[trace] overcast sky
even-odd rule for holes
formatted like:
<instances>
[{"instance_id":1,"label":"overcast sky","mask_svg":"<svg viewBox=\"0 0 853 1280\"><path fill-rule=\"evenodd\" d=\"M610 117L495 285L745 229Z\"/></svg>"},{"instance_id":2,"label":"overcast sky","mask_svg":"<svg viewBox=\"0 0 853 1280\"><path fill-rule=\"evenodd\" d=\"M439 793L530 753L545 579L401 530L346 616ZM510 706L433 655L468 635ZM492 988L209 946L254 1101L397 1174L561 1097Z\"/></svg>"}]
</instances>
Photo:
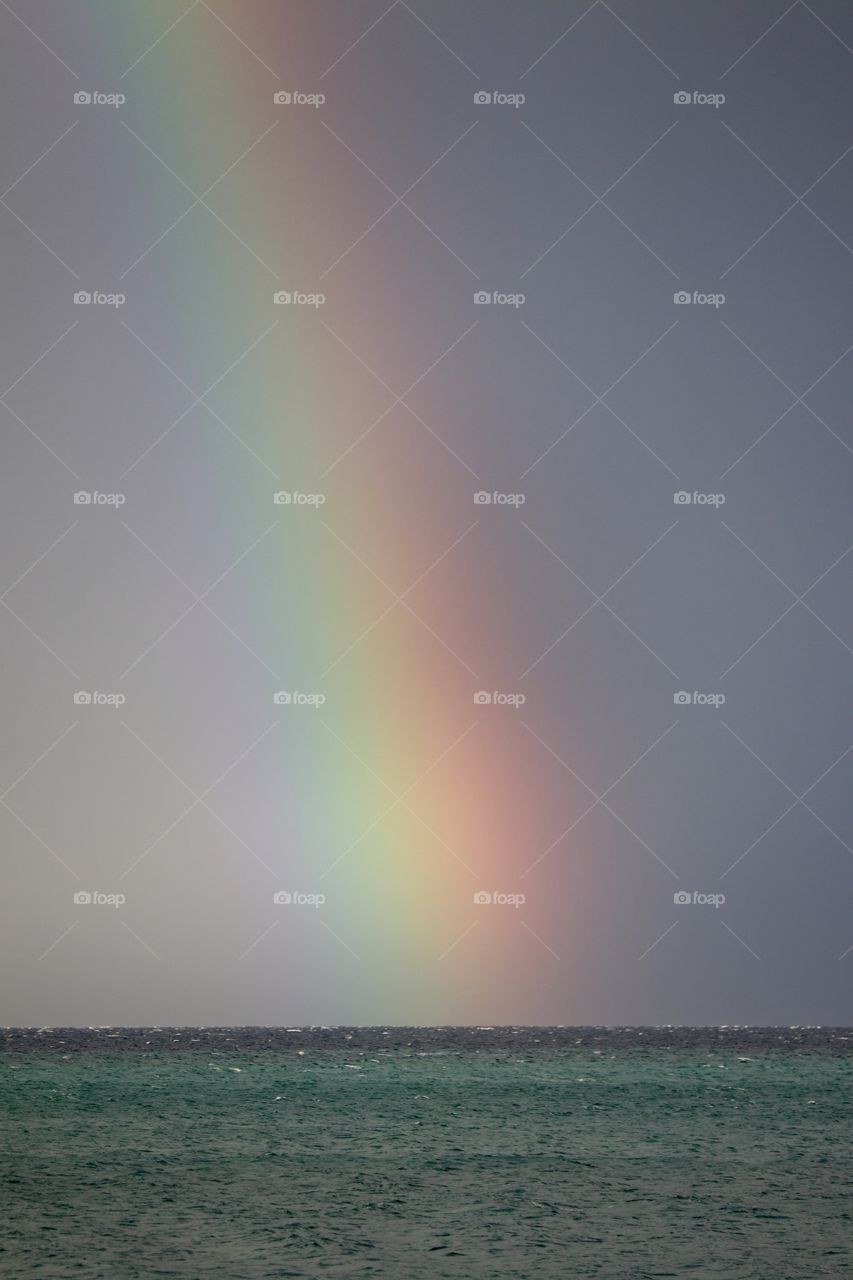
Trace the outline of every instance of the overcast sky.
<instances>
[{"instance_id":1,"label":"overcast sky","mask_svg":"<svg viewBox=\"0 0 853 1280\"><path fill-rule=\"evenodd\" d=\"M0 901L4 1023L849 1023L853 957L853 430L853 183L853 9L843 0L609 0L396 0L126 0L20 0L0 13L0 166L0 601Z\"/></svg>"}]
</instances>

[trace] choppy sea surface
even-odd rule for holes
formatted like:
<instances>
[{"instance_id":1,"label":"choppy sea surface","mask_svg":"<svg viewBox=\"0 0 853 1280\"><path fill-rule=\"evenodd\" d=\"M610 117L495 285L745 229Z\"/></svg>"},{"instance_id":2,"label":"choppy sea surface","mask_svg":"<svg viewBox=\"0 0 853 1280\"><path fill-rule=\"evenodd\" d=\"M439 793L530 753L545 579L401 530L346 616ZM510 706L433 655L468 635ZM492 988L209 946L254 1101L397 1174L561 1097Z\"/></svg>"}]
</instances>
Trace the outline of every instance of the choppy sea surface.
<instances>
[{"instance_id":1,"label":"choppy sea surface","mask_svg":"<svg viewBox=\"0 0 853 1280\"><path fill-rule=\"evenodd\" d=\"M830 1029L441 1028L115 1028L0 1031L0 1275L18 1280L182 1277L242 1280L281 1277L386 1277L390 1280L561 1280L699 1277L721 1280L812 1280L853 1276L853 1031Z\"/></svg>"}]
</instances>

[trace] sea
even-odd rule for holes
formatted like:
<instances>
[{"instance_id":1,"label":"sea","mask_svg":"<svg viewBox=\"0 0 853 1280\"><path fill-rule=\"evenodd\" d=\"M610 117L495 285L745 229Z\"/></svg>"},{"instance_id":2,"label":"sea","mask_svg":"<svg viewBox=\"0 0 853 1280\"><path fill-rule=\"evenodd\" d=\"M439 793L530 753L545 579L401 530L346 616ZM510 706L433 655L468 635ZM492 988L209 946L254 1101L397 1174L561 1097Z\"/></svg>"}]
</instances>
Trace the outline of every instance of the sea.
<instances>
[{"instance_id":1,"label":"sea","mask_svg":"<svg viewBox=\"0 0 853 1280\"><path fill-rule=\"evenodd\" d=\"M256 1280L275 1277L382 1277L388 1280L659 1280L694 1276L709 1280L851 1280L853 1265L853 1030L820 1028L744 1028L400 1027L164 1028L10 1029L0 1032L0 1275L18 1280L123 1280L127 1277Z\"/></svg>"}]
</instances>

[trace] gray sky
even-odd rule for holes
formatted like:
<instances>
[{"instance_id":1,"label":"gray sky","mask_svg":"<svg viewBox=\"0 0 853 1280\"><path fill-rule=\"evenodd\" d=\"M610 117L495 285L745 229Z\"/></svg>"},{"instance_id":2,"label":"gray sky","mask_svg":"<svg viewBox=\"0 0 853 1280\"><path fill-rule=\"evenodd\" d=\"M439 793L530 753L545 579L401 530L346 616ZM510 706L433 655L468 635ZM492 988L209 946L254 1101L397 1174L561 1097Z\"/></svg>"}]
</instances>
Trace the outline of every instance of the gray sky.
<instances>
[{"instance_id":1,"label":"gray sky","mask_svg":"<svg viewBox=\"0 0 853 1280\"><path fill-rule=\"evenodd\" d=\"M392 1022L849 1023L853 953L853 595L853 307L853 9L841 0L597 0L382 1L19 0L0 12L4 136L0 148L0 487L0 790L2 1022L15 1024Z\"/></svg>"}]
</instances>

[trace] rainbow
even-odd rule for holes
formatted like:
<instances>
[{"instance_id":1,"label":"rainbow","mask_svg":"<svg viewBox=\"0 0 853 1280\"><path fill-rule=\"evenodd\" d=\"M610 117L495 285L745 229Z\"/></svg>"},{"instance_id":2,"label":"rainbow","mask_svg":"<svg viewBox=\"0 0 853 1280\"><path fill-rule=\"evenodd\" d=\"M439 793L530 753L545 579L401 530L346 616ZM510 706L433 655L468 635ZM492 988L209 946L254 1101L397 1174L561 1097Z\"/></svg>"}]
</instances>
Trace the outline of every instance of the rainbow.
<instances>
[{"instance_id":1,"label":"rainbow","mask_svg":"<svg viewBox=\"0 0 853 1280\"><path fill-rule=\"evenodd\" d=\"M395 399L473 326L472 281L460 270L458 327L403 313L386 288L399 239L398 210L346 251L393 200L329 130L340 126L333 110L273 102L276 90L335 93L359 70L354 56L322 78L317 22L298 6L196 6L147 52L160 31L132 9L117 23L112 0L102 0L105 48L99 77L121 67L115 86L128 96L117 129L131 129L151 176L145 195L150 241L177 220L122 276L128 325L197 395L217 383L200 406L175 428L169 448L208 451L187 502L207 531L192 583L215 579L243 556L207 598L245 651L240 695L254 711L230 757L253 742L249 724L277 724L234 773L245 797L228 818L257 858L237 847L254 904L283 888L324 893L321 970L338 996L319 1011L330 1020L372 1022L512 1021L524 1009L543 965L554 975L555 961L508 913L477 911L475 892L518 889L519 872L529 863L530 811L536 804L543 753L517 726L517 713L476 705L474 695L519 675L496 669L488 617L500 616L500 575L472 494L482 486L464 459L424 377L411 406ZM311 1018L313 1010L298 998L302 959L284 942L263 940L243 963L250 980L280 995L281 1019ZM127 475L126 487L150 485L160 443ZM275 305L275 293L325 294L325 303ZM278 690L324 697L323 704L274 702ZM198 661L193 629L177 640L190 667ZM412 331L423 341L421 365L412 359ZM173 564L174 547L154 541L156 553ZM246 923L248 947L259 912L253 905Z\"/></svg>"}]
</instances>

